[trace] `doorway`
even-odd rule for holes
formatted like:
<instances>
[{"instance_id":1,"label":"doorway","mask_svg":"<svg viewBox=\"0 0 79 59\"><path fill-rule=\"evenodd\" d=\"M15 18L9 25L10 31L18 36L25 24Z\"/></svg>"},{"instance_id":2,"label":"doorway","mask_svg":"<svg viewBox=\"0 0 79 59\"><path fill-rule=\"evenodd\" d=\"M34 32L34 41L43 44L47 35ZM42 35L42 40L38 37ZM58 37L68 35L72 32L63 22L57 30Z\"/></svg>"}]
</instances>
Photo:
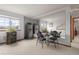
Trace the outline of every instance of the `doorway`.
<instances>
[{"instance_id":1,"label":"doorway","mask_svg":"<svg viewBox=\"0 0 79 59\"><path fill-rule=\"evenodd\" d=\"M71 45L72 47L79 48L79 17L75 17L71 16L70 25L70 30L71 34L70 32Z\"/></svg>"}]
</instances>

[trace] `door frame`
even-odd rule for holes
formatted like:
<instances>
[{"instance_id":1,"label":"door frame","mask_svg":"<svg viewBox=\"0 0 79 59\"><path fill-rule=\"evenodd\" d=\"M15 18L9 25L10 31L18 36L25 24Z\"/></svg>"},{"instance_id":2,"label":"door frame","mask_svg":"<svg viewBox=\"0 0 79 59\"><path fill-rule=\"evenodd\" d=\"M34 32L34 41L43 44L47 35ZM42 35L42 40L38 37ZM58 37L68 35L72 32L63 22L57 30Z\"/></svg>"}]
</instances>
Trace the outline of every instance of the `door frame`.
<instances>
[{"instance_id":1,"label":"door frame","mask_svg":"<svg viewBox=\"0 0 79 59\"><path fill-rule=\"evenodd\" d=\"M76 34L75 23L75 19L79 19L79 17L77 17L71 16L70 19L70 41L71 43L73 39L74 41L74 37L76 36L75 32Z\"/></svg>"},{"instance_id":2,"label":"door frame","mask_svg":"<svg viewBox=\"0 0 79 59\"><path fill-rule=\"evenodd\" d=\"M70 41L71 43L73 39L74 40L75 31L74 20L75 17L74 16L70 16Z\"/></svg>"}]
</instances>

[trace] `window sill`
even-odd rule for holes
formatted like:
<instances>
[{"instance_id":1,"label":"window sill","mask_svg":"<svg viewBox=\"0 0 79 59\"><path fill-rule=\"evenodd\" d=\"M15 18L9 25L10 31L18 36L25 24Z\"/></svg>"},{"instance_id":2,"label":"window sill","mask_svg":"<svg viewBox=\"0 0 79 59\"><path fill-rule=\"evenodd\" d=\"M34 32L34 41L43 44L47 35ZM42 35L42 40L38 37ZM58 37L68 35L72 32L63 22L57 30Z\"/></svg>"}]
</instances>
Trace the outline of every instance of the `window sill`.
<instances>
[{"instance_id":1,"label":"window sill","mask_svg":"<svg viewBox=\"0 0 79 59\"><path fill-rule=\"evenodd\" d=\"M6 32L8 31L4 29L0 29L0 31L6 31ZM15 30L18 31L22 31L20 30Z\"/></svg>"}]
</instances>

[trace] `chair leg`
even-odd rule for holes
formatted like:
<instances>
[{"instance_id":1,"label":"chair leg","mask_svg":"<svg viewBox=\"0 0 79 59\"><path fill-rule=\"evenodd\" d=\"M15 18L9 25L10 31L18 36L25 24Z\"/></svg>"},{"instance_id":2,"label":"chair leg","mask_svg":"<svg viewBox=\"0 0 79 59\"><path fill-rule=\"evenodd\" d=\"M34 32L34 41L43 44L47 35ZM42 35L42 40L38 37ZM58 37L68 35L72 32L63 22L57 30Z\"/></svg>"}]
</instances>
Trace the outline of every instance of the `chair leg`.
<instances>
[{"instance_id":1,"label":"chair leg","mask_svg":"<svg viewBox=\"0 0 79 59\"><path fill-rule=\"evenodd\" d=\"M46 44L48 47L50 44L50 42L47 41Z\"/></svg>"},{"instance_id":2,"label":"chair leg","mask_svg":"<svg viewBox=\"0 0 79 59\"><path fill-rule=\"evenodd\" d=\"M54 40L54 46L56 49L56 42Z\"/></svg>"},{"instance_id":3,"label":"chair leg","mask_svg":"<svg viewBox=\"0 0 79 59\"><path fill-rule=\"evenodd\" d=\"M39 40L37 38L36 47L37 45Z\"/></svg>"},{"instance_id":4,"label":"chair leg","mask_svg":"<svg viewBox=\"0 0 79 59\"><path fill-rule=\"evenodd\" d=\"M56 45L59 46L58 41L57 39L56 41Z\"/></svg>"},{"instance_id":5,"label":"chair leg","mask_svg":"<svg viewBox=\"0 0 79 59\"><path fill-rule=\"evenodd\" d=\"M42 49L43 47L43 41L42 43Z\"/></svg>"},{"instance_id":6,"label":"chair leg","mask_svg":"<svg viewBox=\"0 0 79 59\"><path fill-rule=\"evenodd\" d=\"M58 45L58 41L57 39L57 43Z\"/></svg>"},{"instance_id":7,"label":"chair leg","mask_svg":"<svg viewBox=\"0 0 79 59\"><path fill-rule=\"evenodd\" d=\"M44 41L40 41L40 42L42 46L43 49L43 47Z\"/></svg>"},{"instance_id":8,"label":"chair leg","mask_svg":"<svg viewBox=\"0 0 79 59\"><path fill-rule=\"evenodd\" d=\"M56 43L54 43L54 47L56 48Z\"/></svg>"}]
</instances>

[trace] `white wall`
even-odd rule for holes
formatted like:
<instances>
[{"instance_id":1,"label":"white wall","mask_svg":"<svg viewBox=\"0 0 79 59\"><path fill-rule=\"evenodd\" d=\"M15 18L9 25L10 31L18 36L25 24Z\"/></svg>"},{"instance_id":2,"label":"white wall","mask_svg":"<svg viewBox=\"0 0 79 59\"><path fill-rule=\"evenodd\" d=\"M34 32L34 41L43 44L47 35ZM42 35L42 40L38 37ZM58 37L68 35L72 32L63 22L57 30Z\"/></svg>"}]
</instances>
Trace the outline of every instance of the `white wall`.
<instances>
[{"instance_id":1,"label":"white wall","mask_svg":"<svg viewBox=\"0 0 79 59\"><path fill-rule=\"evenodd\" d=\"M65 44L70 45L71 47L70 38L70 19L71 11L70 13L71 9L69 6L66 10L66 39Z\"/></svg>"},{"instance_id":2,"label":"white wall","mask_svg":"<svg viewBox=\"0 0 79 59\"><path fill-rule=\"evenodd\" d=\"M77 21L75 18L75 24L77 32L78 36L79 34L79 18Z\"/></svg>"},{"instance_id":3,"label":"white wall","mask_svg":"<svg viewBox=\"0 0 79 59\"><path fill-rule=\"evenodd\" d=\"M20 19L20 29L21 27L20 31L17 31L17 39L24 39L24 16L14 13L2 10L0 10L0 14L3 15L5 15L15 17ZM0 43L6 42L6 31L0 31Z\"/></svg>"},{"instance_id":4,"label":"white wall","mask_svg":"<svg viewBox=\"0 0 79 59\"><path fill-rule=\"evenodd\" d=\"M2 31L0 31L0 43L5 42L6 42L6 32Z\"/></svg>"},{"instance_id":5,"label":"white wall","mask_svg":"<svg viewBox=\"0 0 79 59\"><path fill-rule=\"evenodd\" d=\"M40 21L40 22L45 21L52 22L54 27L53 26L53 31L54 29L58 31L57 29L57 25L58 26L62 24L64 24L66 28L65 29L63 34L64 36L64 38L60 38L59 40L59 44L60 43L67 45L70 45L70 37L69 39L70 35L69 37L70 32L69 34L70 30L69 27L70 29L70 17L69 19L70 15L70 12L69 14L68 9L64 9L66 10L63 10L59 12L46 16L41 18ZM61 31L63 30L58 30Z\"/></svg>"},{"instance_id":6,"label":"white wall","mask_svg":"<svg viewBox=\"0 0 79 59\"><path fill-rule=\"evenodd\" d=\"M20 29L21 27L20 31L17 31L17 40L22 39L24 39L24 19L21 19L20 22Z\"/></svg>"},{"instance_id":7,"label":"white wall","mask_svg":"<svg viewBox=\"0 0 79 59\"><path fill-rule=\"evenodd\" d=\"M54 24L52 25L54 26L52 30L53 30L58 26L65 23L65 11L60 11L62 12L58 12L44 17L40 19L41 23L42 21L46 21Z\"/></svg>"}]
</instances>

